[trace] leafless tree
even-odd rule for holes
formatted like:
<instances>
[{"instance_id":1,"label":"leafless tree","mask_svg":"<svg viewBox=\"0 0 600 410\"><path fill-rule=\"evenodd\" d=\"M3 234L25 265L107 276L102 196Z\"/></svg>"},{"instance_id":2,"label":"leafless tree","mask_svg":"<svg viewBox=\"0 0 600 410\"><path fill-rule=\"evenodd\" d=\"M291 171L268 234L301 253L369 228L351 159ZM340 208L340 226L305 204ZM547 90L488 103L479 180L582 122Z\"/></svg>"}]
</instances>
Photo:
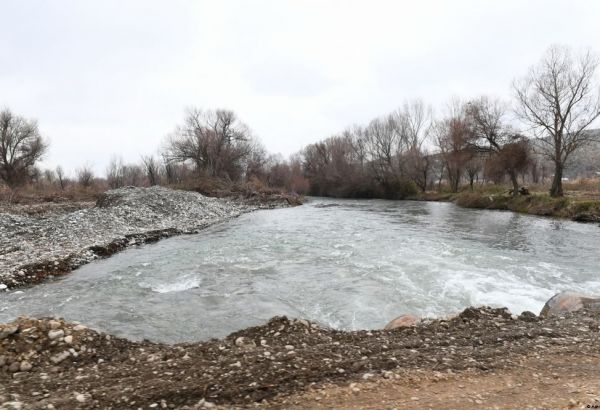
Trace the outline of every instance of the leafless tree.
<instances>
[{"instance_id":1,"label":"leafless tree","mask_svg":"<svg viewBox=\"0 0 600 410\"><path fill-rule=\"evenodd\" d=\"M160 166L158 162L152 154L147 156L142 156L142 162L148 181L149 185L153 186L158 184L160 179Z\"/></svg>"},{"instance_id":2,"label":"leafless tree","mask_svg":"<svg viewBox=\"0 0 600 410\"><path fill-rule=\"evenodd\" d=\"M478 152L474 151L470 154L470 158L466 161L465 166L465 170L468 178L470 190L473 191L474 187L475 180L477 179L479 174L483 168L483 162L481 157Z\"/></svg>"},{"instance_id":3,"label":"leafless tree","mask_svg":"<svg viewBox=\"0 0 600 410\"><path fill-rule=\"evenodd\" d=\"M61 166L57 166L55 172L57 179L57 181L61 190L64 190L66 186L66 177L63 169Z\"/></svg>"},{"instance_id":4,"label":"leafless tree","mask_svg":"<svg viewBox=\"0 0 600 410\"><path fill-rule=\"evenodd\" d=\"M448 105L448 114L445 118L436 122L432 129L435 139L435 143L439 150L439 155L441 156L451 190L453 192L457 192L464 172L466 163L472 156L472 150L469 143L471 139L471 130L467 121L463 104L459 101L453 99Z\"/></svg>"},{"instance_id":5,"label":"leafless tree","mask_svg":"<svg viewBox=\"0 0 600 410\"><path fill-rule=\"evenodd\" d=\"M227 110L205 111L190 109L186 117L184 125L177 128L169 143L168 155L171 160L193 162L197 171L212 176L235 180L243 176L246 161L252 150L253 146L251 133L248 127L240 121L234 112Z\"/></svg>"},{"instance_id":6,"label":"leafless tree","mask_svg":"<svg viewBox=\"0 0 600 410\"><path fill-rule=\"evenodd\" d=\"M91 165L86 164L81 167L77 169L76 174L79 185L85 188L91 187L94 183L94 173Z\"/></svg>"},{"instance_id":7,"label":"leafless tree","mask_svg":"<svg viewBox=\"0 0 600 410\"><path fill-rule=\"evenodd\" d=\"M106 179L109 187L112 189L123 187L125 184L124 166L122 158L113 155L107 167L106 172Z\"/></svg>"},{"instance_id":8,"label":"leafless tree","mask_svg":"<svg viewBox=\"0 0 600 410\"><path fill-rule=\"evenodd\" d=\"M129 186L142 186L144 182L145 176L145 172L142 166L135 164L128 164L123 166L123 177L124 185Z\"/></svg>"},{"instance_id":9,"label":"leafless tree","mask_svg":"<svg viewBox=\"0 0 600 410\"><path fill-rule=\"evenodd\" d=\"M599 59L589 51L575 55L569 48L562 46L552 46L537 65L531 68L528 74L523 79L514 81L514 87L518 104L517 112L522 119L531 126L533 132L540 140L543 154L550 158L554 164L554 174L550 195L554 197L563 196L562 179L566 163L573 152L593 141L596 135L585 131L600 115L600 94L595 75Z\"/></svg>"},{"instance_id":10,"label":"leafless tree","mask_svg":"<svg viewBox=\"0 0 600 410\"><path fill-rule=\"evenodd\" d=\"M405 153L401 153L401 160L404 173L420 188L422 192L426 191L429 175L431 169L432 163L429 153L425 145L430 136L433 124L433 117L431 107L426 107L424 103L420 100L415 100L404 104L400 117L401 119L402 139L406 141L407 145L407 149Z\"/></svg>"},{"instance_id":11,"label":"leafless tree","mask_svg":"<svg viewBox=\"0 0 600 410\"><path fill-rule=\"evenodd\" d=\"M34 169L36 163L44 155L47 150L48 145L43 139L39 132L37 123L32 120L28 120L22 117L14 115L10 110L6 109L0 112L0 179L6 183L10 188L14 188L24 183Z\"/></svg>"},{"instance_id":12,"label":"leafless tree","mask_svg":"<svg viewBox=\"0 0 600 410\"><path fill-rule=\"evenodd\" d=\"M483 96L477 99L470 101L465 105L466 118L471 130L471 136L470 143L476 153L487 153L490 157L499 156L495 164L507 167L503 170L508 175L513 186L512 192L515 197L519 193L518 172L527 164L517 161L517 158L527 162L528 158L522 151L517 149L524 146L521 142L522 136L510 129L506 122L507 105L499 100ZM515 158L510 158L508 154L515 154Z\"/></svg>"}]
</instances>

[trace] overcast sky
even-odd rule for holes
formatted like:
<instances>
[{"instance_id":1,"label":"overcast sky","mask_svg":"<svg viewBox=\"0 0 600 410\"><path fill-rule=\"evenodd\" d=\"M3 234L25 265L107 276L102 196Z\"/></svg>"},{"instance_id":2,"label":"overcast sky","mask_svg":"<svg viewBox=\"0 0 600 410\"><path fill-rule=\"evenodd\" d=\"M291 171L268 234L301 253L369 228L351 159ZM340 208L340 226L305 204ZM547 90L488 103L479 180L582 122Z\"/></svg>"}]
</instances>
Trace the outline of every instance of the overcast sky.
<instances>
[{"instance_id":1,"label":"overcast sky","mask_svg":"<svg viewBox=\"0 0 600 410\"><path fill-rule=\"evenodd\" d=\"M52 143L44 165L53 167L60 163L69 171L86 162L103 172L112 154L120 155L128 162L138 162L140 155L156 152L166 136L182 120L186 107L233 109L249 125L269 151L286 155L355 123L362 124L401 105L404 100L419 97L439 111L451 96L466 98L484 93L510 97L512 78L523 75L553 42L600 51L600 1L325 1L161 1L3 0L0 28L0 107L6 107L23 116L38 119L41 131Z\"/></svg>"}]
</instances>

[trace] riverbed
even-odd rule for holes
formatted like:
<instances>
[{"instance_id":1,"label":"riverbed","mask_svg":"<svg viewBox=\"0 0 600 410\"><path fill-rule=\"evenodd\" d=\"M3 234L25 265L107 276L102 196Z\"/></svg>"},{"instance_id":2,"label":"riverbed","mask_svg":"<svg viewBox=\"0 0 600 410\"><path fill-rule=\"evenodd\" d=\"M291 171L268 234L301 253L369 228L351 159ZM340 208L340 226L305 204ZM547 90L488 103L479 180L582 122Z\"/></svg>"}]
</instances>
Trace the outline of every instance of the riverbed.
<instances>
[{"instance_id":1,"label":"riverbed","mask_svg":"<svg viewBox=\"0 0 600 410\"><path fill-rule=\"evenodd\" d=\"M129 249L110 258L89 263L66 276L37 286L0 294L0 322L6 322L22 314L38 316L61 316L123 337L168 342L193 341L224 336L236 330L262 323L276 315L306 318L330 327L347 330L381 328L392 318L405 312L431 317L452 314L472 305L507 306L514 314L527 310L538 313L547 299L562 289L600 293L598 245L600 241L600 230L597 226L507 212L464 209L449 203L372 200L340 200L316 198L299 207L254 212L212 227L198 234L181 236Z\"/></svg>"}]
</instances>

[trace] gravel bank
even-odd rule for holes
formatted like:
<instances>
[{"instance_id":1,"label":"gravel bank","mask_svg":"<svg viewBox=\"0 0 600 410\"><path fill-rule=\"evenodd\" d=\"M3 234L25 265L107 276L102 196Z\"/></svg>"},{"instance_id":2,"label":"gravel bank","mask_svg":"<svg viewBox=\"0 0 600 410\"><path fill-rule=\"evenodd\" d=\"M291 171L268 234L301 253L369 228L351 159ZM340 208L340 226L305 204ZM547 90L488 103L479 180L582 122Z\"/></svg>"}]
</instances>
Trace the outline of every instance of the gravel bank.
<instances>
[{"instance_id":1,"label":"gravel bank","mask_svg":"<svg viewBox=\"0 0 600 410\"><path fill-rule=\"evenodd\" d=\"M305 321L276 317L264 325L241 330L221 340L174 345L128 341L97 332L78 324L56 319L21 318L0 327L0 408L14 405L29 408L202 408L217 405L246 407L260 403L278 408L286 408L297 400L287 401L292 394L333 384L395 379L405 372L421 371L440 380L455 373L470 372L493 374L503 369L520 369L523 358L528 357L550 367L557 354L566 353L582 358L599 356L600 313L582 310L562 316L543 319L529 312L515 317L507 309L469 308L450 320L429 320L414 326L386 331L336 331ZM592 367L584 370L594 375L598 368Z\"/></svg>"},{"instance_id":2,"label":"gravel bank","mask_svg":"<svg viewBox=\"0 0 600 410\"><path fill-rule=\"evenodd\" d=\"M31 214L20 212L0 212L0 290L39 282L50 276L64 274L96 258L108 256L126 247L154 241L164 237L187 233L196 233L209 226L256 209L287 205L285 201L252 204L244 201L207 197L195 192L182 191L159 187L144 188L128 187L105 192L94 206L69 212Z\"/></svg>"}]
</instances>

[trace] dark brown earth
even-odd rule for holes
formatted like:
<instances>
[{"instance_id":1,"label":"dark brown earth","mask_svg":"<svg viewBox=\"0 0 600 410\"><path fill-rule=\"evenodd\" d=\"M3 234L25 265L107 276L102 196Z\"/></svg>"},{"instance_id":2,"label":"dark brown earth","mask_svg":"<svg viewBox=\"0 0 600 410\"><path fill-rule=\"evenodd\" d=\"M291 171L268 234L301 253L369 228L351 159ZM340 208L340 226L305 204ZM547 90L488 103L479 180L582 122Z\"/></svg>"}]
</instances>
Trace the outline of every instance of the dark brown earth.
<instances>
[{"instance_id":1,"label":"dark brown earth","mask_svg":"<svg viewBox=\"0 0 600 410\"><path fill-rule=\"evenodd\" d=\"M446 383L446 393L454 392L459 399L460 383L467 385L469 380L486 380L494 387L493 379L525 368L536 369L532 363L542 363L547 375L552 375L551 364L557 362L557 377L568 376L564 371L564 358L572 356L567 362L581 361L585 366L577 369L581 378L596 376L600 355L600 312L583 311L542 319L531 313L514 316L504 309L469 308L453 319L425 321L416 326L386 331L340 331L323 328L306 321L276 317L264 325L239 331L221 340L171 346L144 341L137 342L116 338L60 320L23 318L0 327L0 402L7 409L13 401L32 408L128 408L183 408L210 407L214 404L230 407L254 406L311 408L310 403L321 403L330 408L381 408L376 405L367 407L369 400L388 397L391 401L383 408L406 407L423 407L425 402L414 405L427 390L435 380ZM474 394L464 398L465 403L476 404ZM403 392L412 396L399 398L395 392ZM420 380L415 386L414 376Z\"/></svg>"}]
</instances>

